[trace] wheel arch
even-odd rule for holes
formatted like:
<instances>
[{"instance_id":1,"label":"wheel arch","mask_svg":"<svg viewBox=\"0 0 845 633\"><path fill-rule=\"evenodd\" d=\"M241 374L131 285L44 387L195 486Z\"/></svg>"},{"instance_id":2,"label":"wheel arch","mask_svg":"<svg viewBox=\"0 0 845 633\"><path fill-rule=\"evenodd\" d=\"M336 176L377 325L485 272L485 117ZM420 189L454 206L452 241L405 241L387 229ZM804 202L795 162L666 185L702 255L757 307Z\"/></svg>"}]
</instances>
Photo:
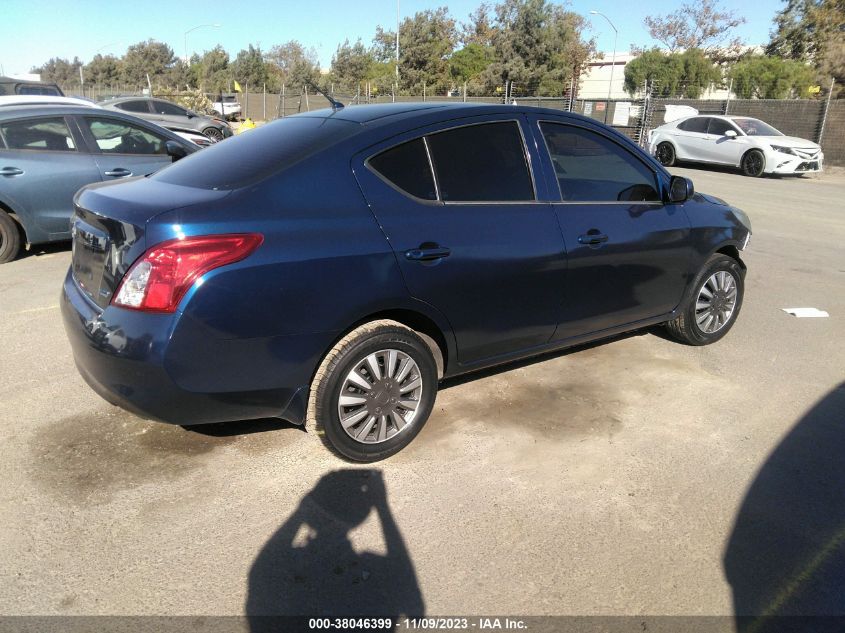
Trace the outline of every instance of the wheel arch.
<instances>
[{"instance_id":1,"label":"wheel arch","mask_svg":"<svg viewBox=\"0 0 845 633\"><path fill-rule=\"evenodd\" d=\"M352 324L338 336L324 352L321 359L332 349L337 342L353 330L369 322L380 320L390 320L398 322L419 334L430 348L434 357L438 372L438 378L442 378L445 374L450 363L450 359L454 357L454 350L449 338L452 332L446 332L442 326L431 316L420 310L409 308L393 308L374 312L363 317Z\"/></svg>"}]
</instances>

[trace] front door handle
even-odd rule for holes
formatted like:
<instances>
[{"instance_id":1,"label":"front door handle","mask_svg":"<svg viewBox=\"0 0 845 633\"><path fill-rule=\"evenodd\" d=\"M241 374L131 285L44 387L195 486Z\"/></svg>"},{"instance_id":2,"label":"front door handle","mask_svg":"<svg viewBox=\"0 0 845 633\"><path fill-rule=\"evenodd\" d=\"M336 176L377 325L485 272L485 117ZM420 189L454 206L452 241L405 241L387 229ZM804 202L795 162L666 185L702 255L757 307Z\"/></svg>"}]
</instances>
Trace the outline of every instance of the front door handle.
<instances>
[{"instance_id":1,"label":"front door handle","mask_svg":"<svg viewBox=\"0 0 845 633\"><path fill-rule=\"evenodd\" d=\"M449 256L451 252L450 248L437 246L427 247L421 246L418 248L409 250L405 252L406 259L413 261L432 261L441 259Z\"/></svg>"},{"instance_id":2,"label":"front door handle","mask_svg":"<svg viewBox=\"0 0 845 633\"><path fill-rule=\"evenodd\" d=\"M132 172L128 169L124 168L116 168L109 171L104 172L104 175L108 176L119 177L131 176Z\"/></svg>"},{"instance_id":3,"label":"front door handle","mask_svg":"<svg viewBox=\"0 0 845 633\"><path fill-rule=\"evenodd\" d=\"M24 173L21 169L14 167L5 167L0 170L0 175L7 176L12 176L21 175Z\"/></svg>"},{"instance_id":4,"label":"front door handle","mask_svg":"<svg viewBox=\"0 0 845 633\"><path fill-rule=\"evenodd\" d=\"M597 232L595 233L589 233L578 237L578 243L586 245L598 245L608 241L608 236Z\"/></svg>"}]
</instances>

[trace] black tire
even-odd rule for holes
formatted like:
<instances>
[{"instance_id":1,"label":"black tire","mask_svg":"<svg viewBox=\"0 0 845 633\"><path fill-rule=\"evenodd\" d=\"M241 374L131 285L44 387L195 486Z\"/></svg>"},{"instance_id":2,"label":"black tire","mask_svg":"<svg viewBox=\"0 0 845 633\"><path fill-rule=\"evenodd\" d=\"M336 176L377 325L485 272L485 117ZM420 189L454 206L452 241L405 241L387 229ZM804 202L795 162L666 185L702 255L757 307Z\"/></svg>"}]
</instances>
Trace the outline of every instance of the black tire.
<instances>
[{"instance_id":1,"label":"black tire","mask_svg":"<svg viewBox=\"0 0 845 633\"><path fill-rule=\"evenodd\" d=\"M308 429L314 429L327 446L343 457L358 462L373 462L389 457L407 446L421 430L433 408L437 390L437 365L431 350L423 339L412 330L395 321L381 320L368 323L354 330L341 339L323 360L311 384L307 420ZM401 429L394 423L391 429L395 434L376 443L365 443L350 436L340 422L339 400L347 375L368 356L383 350L397 350L411 358L416 364L422 385L412 421ZM349 427L362 432L368 418L364 417L360 427ZM377 405L374 399L365 405L361 409ZM367 438L375 439L376 430L373 426L373 435ZM374 397L375 388L368 397Z\"/></svg>"},{"instance_id":2,"label":"black tire","mask_svg":"<svg viewBox=\"0 0 845 633\"><path fill-rule=\"evenodd\" d=\"M224 137L222 131L217 128L213 127L209 127L204 129L202 133L208 138L216 142L222 141Z\"/></svg>"},{"instance_id":3,"label":"black tire","mask_svg":"<svg viewBox=\"0 0 845 633\"><path fill-rule=\"evenodd\" d=\"M691 345L706 345L716 342L725 336L734 325L742 307L744 292L744 272L739 262L731 257L717 253L710 257L691 285L681 313L677 318L664 324L672 337L681 342ZM718 272L728 272L735 282L736 292L732 311L724 323L715 331L710 332L706 331L707 321L702 328L697 319L702 317L706 311L697 307L699 297L705 284Z\"/></svg>"},{"instance_id":4,"label":"black tire","mask_svg":"<svg viewBox=\"0 0 845 633\"><path fill-rule=\"evenodd\" d=\"M763 175L765 168L765 157L761 151L756 149L751 149L743 157L741 163L741 168L744 175L751 177L759 177Z\"/></svg>"},{"instance_id":5,"label":"black tire","mask_svg":"<svg viewBox=\"0 0 845 633\"><path fill-rule=\"evenodd\" d=\"M16 258L21 248L21 232L20 228L10 215L0 209L0 264L10 262Z\"/></svg>"},{"instance_id":6,"label":"black tire","mask_svg":"<svg viewBox=\"0 0 845 633\"><path fill-rule=\"evenodd\" d=\"M668 167L673 166L676 161L676 153L674 147L671 143L663 141L659 144L656 149L655 155L657 159L663 166Z\"/></svg>"}]
</instances>

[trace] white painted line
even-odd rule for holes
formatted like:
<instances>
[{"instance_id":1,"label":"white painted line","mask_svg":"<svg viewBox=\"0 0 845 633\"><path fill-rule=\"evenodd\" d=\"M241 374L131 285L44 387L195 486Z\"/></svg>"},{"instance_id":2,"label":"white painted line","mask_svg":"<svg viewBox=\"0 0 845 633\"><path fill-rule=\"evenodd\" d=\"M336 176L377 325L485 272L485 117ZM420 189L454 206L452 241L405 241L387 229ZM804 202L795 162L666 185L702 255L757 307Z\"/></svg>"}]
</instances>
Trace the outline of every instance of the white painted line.
<instances>
[{"instance_id":1,"label":"white painted line","mask_svg":"<svg viewBox=\"0 0 845 633\"><path fill-rule=\"evenodd\" d=\"M798 318L820 318L829 317L828 312L811 307L803 307L799 308L782 308L783 311Z\"/></svg>"}]
</instances>

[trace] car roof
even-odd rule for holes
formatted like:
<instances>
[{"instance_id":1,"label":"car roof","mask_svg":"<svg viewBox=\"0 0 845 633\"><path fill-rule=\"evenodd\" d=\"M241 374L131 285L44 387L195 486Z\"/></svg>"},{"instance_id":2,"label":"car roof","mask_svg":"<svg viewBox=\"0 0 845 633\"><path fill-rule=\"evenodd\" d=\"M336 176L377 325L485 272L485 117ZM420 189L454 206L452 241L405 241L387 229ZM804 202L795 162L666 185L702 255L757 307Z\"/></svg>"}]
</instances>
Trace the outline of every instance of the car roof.
<instances>
[{"instance_id":1,"label":"car roof","mask_svg":"<svg viewBox=\"0 0 845 633\"><path fill-rule=\"evenodd\" d=\"M98 102L104 104L118 103L121 102L139 100L150 100L154 98L146 95L139 96L125 96L115 97Z\"/></svg>"},{"instance_id":2,"label":"car roof","mask_svg":"<svg viewBox=\"0 0 845 633\"><path fill-rule=\"evenodd\" d=\"M409 102L400 103L356 105L334 110L329 108L302 113L292 116L305 117L315 117L337 119L369 126L393 124L408 119L418 118L422 115L430 115L431 119L445 119L496 114L507 111L517 114L535 113L600 123L594 119L563 110L520 105L480 103Z\"/></svg>"},{"instance_id":3,"label":"car roof","mask_svg":"<svg viewBox=\"0 0 845 633\"><path fill-rule=\"evenodd\" d=\"M91 115L92 112L98 116L110 116L117 115L121 116L121 112L111 111L106 112L99 108L89 106L62 104L19 104L21 105L6 106L0 109L0 118L5 119L19 118L31 116L54 115L60 116L78 114L84 114Z\"/></svg>"}]
</instances>

